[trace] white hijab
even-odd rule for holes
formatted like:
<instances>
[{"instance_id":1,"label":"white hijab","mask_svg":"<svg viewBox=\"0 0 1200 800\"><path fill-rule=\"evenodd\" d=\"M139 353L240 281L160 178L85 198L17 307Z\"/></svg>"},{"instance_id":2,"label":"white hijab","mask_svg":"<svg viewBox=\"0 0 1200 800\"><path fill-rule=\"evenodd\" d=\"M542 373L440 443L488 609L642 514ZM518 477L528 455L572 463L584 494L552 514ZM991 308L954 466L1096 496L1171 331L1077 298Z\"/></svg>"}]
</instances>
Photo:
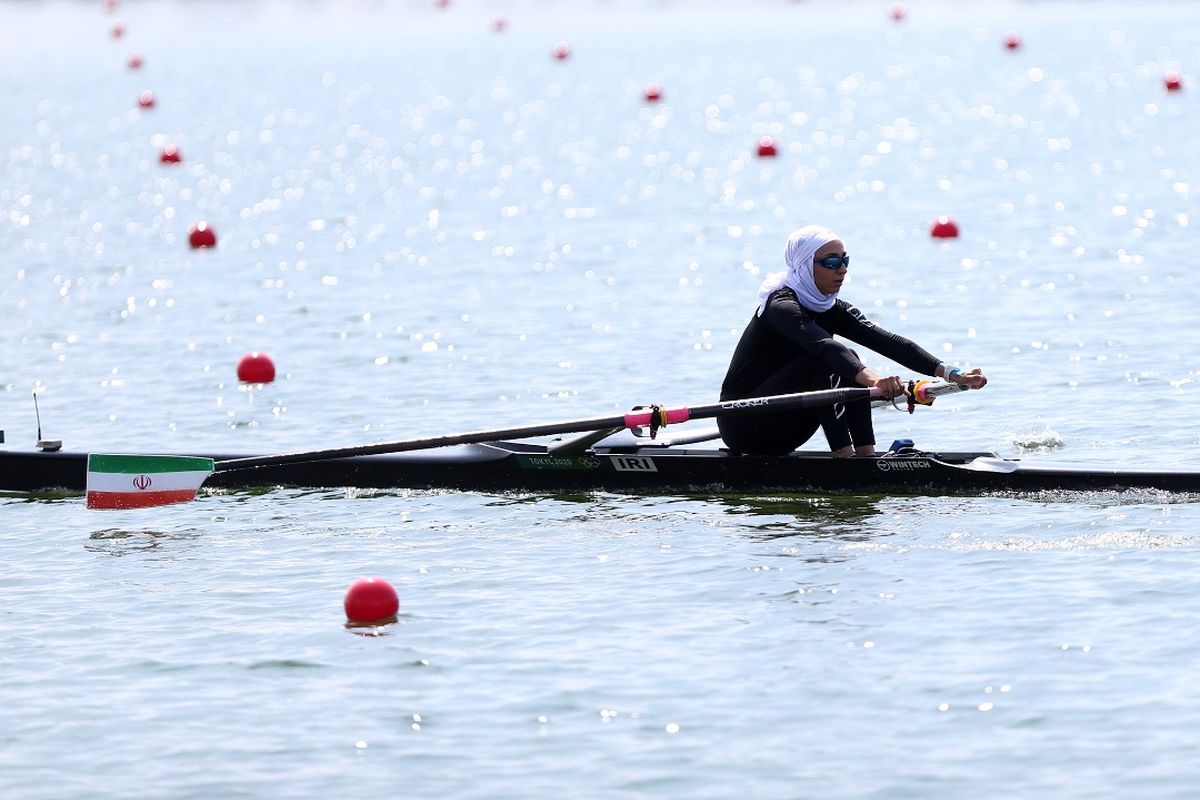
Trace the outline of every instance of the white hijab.
<instances>
[{"instance_id":1,"label":"white hijab","mask_svg":"<svg viewBox=\"0 0 1200 800\"><path fill-rule=\"evenodd\" d=\"M789 237L785 253L787 270L768 274L759 289L759 305L757 314L761 315L765 309L769 295L786 286L794 291L802 306L814 312L826 311L832 307L837 297L837 293L826 294L817 287L814 276L814 255L822 246L840 238L830 229L816 225L809 225L796 229Z\"/></svg>"}]
</instances>

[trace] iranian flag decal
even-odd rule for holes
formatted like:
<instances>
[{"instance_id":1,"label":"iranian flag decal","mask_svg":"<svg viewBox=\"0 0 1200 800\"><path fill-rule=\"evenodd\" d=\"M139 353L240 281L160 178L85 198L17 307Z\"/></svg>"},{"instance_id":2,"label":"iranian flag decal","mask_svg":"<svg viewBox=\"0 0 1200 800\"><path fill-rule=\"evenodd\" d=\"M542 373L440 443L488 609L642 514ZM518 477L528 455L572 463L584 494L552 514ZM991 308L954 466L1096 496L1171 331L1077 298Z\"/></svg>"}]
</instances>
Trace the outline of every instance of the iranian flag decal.
<instances>
[{"instance_id":1,"label":"iranian flag decal","mask_svg":"<svg viewBox=\"0 0 1200 800\"><path fill-rule=\"evenodd\" d=\"M87 508L103 509L138 508L192 500L203 482L214 470L214 459L185 456L132 455L112 455L90 454L88 458L87 477Z\"/></svg>"}]
</instances>

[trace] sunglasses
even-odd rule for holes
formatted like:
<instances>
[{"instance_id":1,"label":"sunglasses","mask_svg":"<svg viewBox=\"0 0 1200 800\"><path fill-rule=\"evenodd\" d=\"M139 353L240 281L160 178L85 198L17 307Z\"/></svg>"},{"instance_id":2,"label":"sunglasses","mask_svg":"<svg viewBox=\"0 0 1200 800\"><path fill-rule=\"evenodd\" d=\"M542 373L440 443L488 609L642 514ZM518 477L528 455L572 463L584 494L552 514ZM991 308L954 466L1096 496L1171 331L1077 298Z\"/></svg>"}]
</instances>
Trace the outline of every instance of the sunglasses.
<instances>
[{"instance_id":1,"label":"sunglasses","mask_svg":"<svg viewBox=\"0 0 1200 800\"><path fill-rule=\"evenodd\" d=\"M848 268L850 261L849 255L843 256L834 256L830 255L821 259L814 259L814 264L830 270L836 270L844 266Z\"/></svg>"}]
</instances>

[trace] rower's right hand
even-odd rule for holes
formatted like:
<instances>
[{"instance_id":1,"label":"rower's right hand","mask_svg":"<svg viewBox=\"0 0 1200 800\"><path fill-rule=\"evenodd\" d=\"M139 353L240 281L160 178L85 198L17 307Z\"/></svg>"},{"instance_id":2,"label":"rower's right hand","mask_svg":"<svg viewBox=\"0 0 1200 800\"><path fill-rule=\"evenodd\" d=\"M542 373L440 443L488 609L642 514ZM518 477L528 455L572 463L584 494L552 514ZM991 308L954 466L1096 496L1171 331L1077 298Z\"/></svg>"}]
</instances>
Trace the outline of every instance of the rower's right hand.
<instances>
[{"instance_id":1,"label":"rower's right hand","mask_svg":"<svg viewBox=\"0 0 1200 800\"><path fill-rule=\"evenodd\" d=\"M888 399L892 399L906 395L904 384L898 376L887 376L885 377L877 377L871 382L870 386L878 389L884 398Z\"/></svg>"}]
</instances>

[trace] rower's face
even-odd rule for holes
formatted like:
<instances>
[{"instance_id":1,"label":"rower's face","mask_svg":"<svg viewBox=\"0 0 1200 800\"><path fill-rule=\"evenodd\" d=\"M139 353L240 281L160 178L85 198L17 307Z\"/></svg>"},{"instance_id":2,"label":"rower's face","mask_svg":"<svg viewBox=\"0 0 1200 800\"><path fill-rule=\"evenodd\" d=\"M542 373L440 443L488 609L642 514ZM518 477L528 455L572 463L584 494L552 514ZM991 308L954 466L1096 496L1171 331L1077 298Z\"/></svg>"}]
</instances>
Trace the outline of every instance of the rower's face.
<instances>
[{"instance_id":1,"label":"rower's face","mask_svg":"<svg viewBox=\"0 0 1200 800\"><path fill-rule=\"evenodd\" d=\"M841 240L833 240L826 244L816 251L814 258L813 274L816 285L820 291L826 294L832 294L839 291L845 279L848 267L844 264L835 269L830 269L816 263L822 259L831 256L846 256L844 244Z\"/></svg>"}]
</instances>

